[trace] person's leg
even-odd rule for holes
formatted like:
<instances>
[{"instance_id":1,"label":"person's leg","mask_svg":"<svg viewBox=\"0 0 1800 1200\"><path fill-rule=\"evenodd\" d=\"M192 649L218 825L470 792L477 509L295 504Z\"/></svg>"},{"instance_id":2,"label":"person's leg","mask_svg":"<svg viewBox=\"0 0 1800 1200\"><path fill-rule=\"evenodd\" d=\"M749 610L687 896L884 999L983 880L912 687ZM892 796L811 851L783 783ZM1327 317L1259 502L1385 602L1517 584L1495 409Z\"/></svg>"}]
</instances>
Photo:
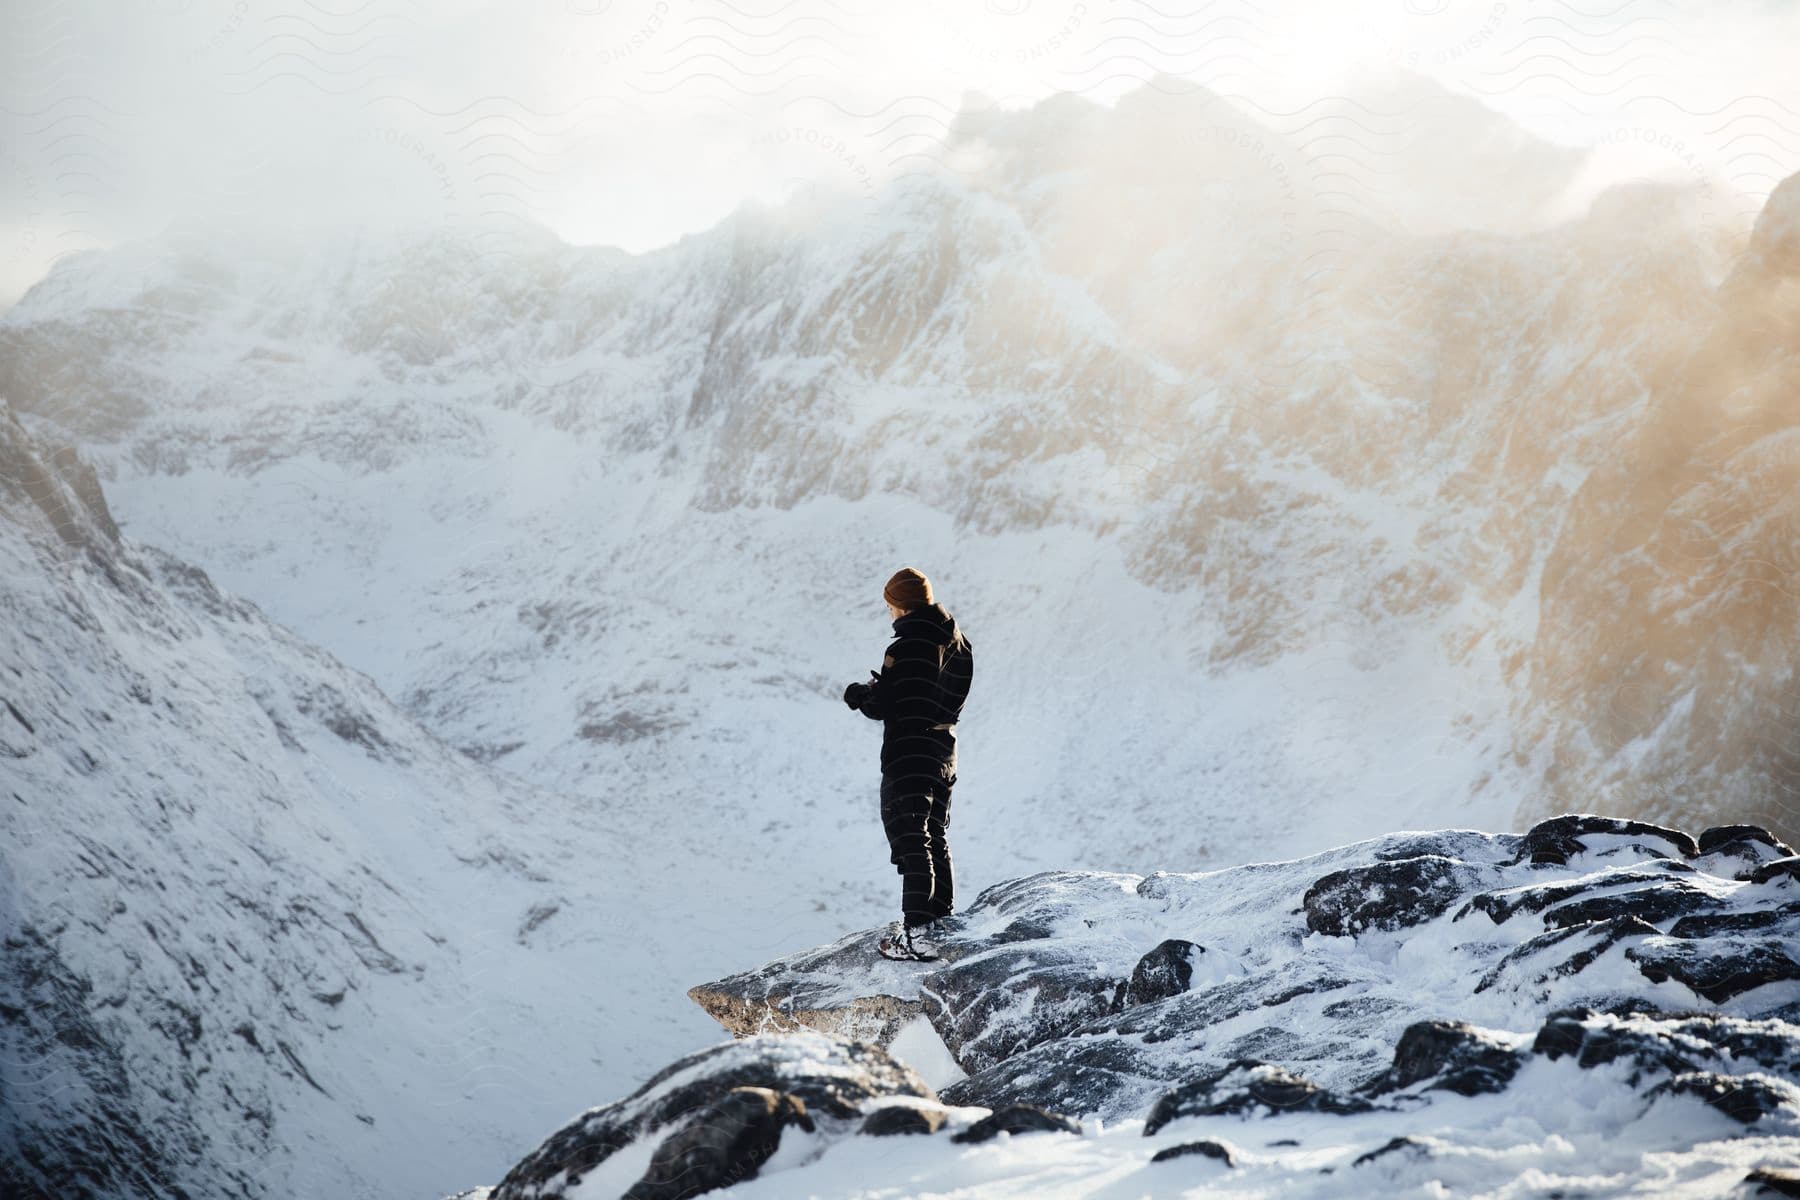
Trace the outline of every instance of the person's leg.
<instances>
[{"instance_id":1,"label":"person's leg","mask_svg":"<svg viewBox=\"0 0 1800 1200\"><path fill-rule=\"evenodd\" d=\"M927 823L928 848L931 859L933 886L930 902L934 915L940 917L949 915L954 910L954 886L952 860L947 841L947 829L950 818L951 783L939 781L934 785Z\"/></svg>"},{"instance_id":2,"label":"person's leg","mask_svg":"<svg viewBox=\"0 0 1800 1200\"><path fill-rule=\"evenodd\" d=\"M928 843L927 826L932 804L931 797L920 785L921 781L914 778L884 776L881 785L881 817L891 852L890 859L902 877L901 904L904 922L909 926L926 923L933 915L931 900L933 890L932 863Z\"/></svg>"}]
</instances>

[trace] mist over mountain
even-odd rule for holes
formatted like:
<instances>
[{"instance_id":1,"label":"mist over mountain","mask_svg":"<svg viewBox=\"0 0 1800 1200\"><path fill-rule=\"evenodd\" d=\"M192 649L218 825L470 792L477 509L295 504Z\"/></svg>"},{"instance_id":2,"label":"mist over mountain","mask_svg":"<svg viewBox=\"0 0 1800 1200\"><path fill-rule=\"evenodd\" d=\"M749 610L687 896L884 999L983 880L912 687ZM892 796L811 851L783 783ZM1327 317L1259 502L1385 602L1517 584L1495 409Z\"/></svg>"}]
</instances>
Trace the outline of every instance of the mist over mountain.
<instances>
[{"instance_id":1,"label":"mist over mountain","mask_svg":"<svg viewBox=\"0 0 1800 1200\"><path fill-rule=\"evenodd\" d=\"M1537 140L1477 103L1408 77L1391 85L1443 115L1425 131L1376 93L1279 119L1153 80L1109 109L1068 95L1014 113L972 104L949 135L948 169L901 179L871 199L823 196L743 209L715 228L648 255L564 245L546 233L456 227L306 241L194 232L71 259L4 317L1 387L19 409L92 450L128 529L192 558L364 671L449 741L549 787L701 785L831 795L855 787L866 765L839 751L829 698L884 633L873 582L902 560L931 570L993 664L966 738L971 775L997 831L1044 815L1098 866L1130 866L1152 841L1188 865L1249 846L1299 853L1401 824L1498 823L1572 806L1651 815L1759 820L1792 837L1791 766L1766 718L1792 681L1767 639L1793 627L1781 575L1793 528L1765 474L1783 470L1781 405L1731 399L1749 385L1778 396L1792 369L1790 265L1772 250L1728 305L1718 289L1749 241L1708 188L1660 182L1615 186L1570 220L1549 217L1577 184L1582 154ZM707 763L719 723L767 700L787 713L761 771ZM1754 543L1677 548L1708 503L1755 527ZM1650 611L1711 614L1682 634L1634 628ZM1185 833L1140 836L1179 788ZM1139 819L1084 821L1099 786ZM1759 586L1731 581L1738 550L1776 573ZM1673 784L1717 758L1705 788Z\"/></svg>"}]
</instances>

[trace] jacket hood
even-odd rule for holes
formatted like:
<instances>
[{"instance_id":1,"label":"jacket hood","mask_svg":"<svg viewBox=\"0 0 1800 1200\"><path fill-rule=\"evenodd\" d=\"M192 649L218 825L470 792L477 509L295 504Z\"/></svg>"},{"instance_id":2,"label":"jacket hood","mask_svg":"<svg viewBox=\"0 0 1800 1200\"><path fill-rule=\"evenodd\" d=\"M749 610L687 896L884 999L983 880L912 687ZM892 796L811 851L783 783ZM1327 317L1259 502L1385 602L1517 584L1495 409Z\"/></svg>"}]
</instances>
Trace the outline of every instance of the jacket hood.
<instances>
[{"instance_id":1,"label":"jacket hood","mask_svg":"<svg viewBox=\"0 0 1800 1200\"><path fill-rule=\"evenodd\" d=\"M954 640L956 632L955 618L936 601L904 613L892 621L896 636L913 636L922 637L936 645L948 645Z\"/></svg>"}]
</instances>

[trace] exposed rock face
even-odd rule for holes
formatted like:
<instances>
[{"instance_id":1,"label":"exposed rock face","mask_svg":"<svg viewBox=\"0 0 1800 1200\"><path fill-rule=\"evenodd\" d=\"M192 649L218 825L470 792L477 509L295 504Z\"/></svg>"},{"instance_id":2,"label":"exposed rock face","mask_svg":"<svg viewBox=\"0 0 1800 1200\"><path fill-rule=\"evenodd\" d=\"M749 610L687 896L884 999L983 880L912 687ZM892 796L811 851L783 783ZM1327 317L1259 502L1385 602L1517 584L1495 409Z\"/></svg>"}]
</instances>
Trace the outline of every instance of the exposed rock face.
<instances>
[{"instance_id":1,"label":"exposed rock face","mask_svg":"<svg viewBox=\"0 0 1800 1200\"><path fill-rule=\"evenodd\" d=\"M933 1090L877 1046L805 1032L787 1035L761 1035L708 1048L668 1066L627 1098L588 1111L557 1132L510 1170L493 1193L492 1200L554 1200L572 1191L620 1150L643 1137L663 1136L647 1173L627 1192L637 1200L665 1200L697 1193L680 1191L684 1179L714 1188L753 1172L776 1148L783 1130L795 1125L810 1130L820 1120L847 1122L860 1116L864 1102L881 1096L909 1096L935 1102ZM684 1168L703 1174L684 1177Z\"/></svg>"},{"instance_id":2,"label":"exposed rock face","mask_svg":"<svg viewBox=\"0 0 1800 1200\"><path fill-rule=\"evenodd\" d=\"M1504 1091L1532 1052L1527 1043L1551 1013L1577 1005L1675 1012L1731 1002L1735 1019L1800 1016L1800 967L1790 950L1800 925L1800 894L1791 875L1771 870L1785 846L1761 829L1710 830L1703 843L1679 830L1603 817L1568 814L1518 835L1400 834L1301 860L1192 876L1046 873L988 888L967 911L942 963L901 975L866 959L870 932L800 958L800 973L779 964L694 990L748 1007L829 978L836 1012L866 997L922 1010L968 1076L943 1090L946 1102L997 1108L1022 1104L1116 1120L1164 1108L1164 1115L1290 1108L1353 1112L1439 1090L1477 1096ZM1392 967L1414 938L1429 948L1434 992L1409 987ZM1645 1033L1658 1046L1700 1044L1700 1025ZM1538 1035L1540 1052L1553 1059L1570 1029L1567 1013ZM1729 1069L1729 1058L1689 1054L1673 1064L1689 1071ZM1764 1057L1787 1043L1782 1027L1769 1031Z\"/></svg>"}]
</instances>

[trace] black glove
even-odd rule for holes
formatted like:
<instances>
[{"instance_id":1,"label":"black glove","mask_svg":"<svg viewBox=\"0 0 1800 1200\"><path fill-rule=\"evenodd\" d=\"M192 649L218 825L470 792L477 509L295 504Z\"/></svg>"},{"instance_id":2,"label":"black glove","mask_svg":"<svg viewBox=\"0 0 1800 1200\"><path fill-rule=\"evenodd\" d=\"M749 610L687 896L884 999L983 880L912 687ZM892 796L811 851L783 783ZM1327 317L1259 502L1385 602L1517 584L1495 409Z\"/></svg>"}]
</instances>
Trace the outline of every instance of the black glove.
<instances>
[{"instance_id":1,"label":"black glove","mask_svg":"<svg viewBox=\"0 0 1800 1200\"><path fill-rule=\"evenodd\" d=\"M858 682L854 682L846 686L843 696L845 703L853 710L859 709L870 688L869 684Z\"/></svg>"}]
</instances>

